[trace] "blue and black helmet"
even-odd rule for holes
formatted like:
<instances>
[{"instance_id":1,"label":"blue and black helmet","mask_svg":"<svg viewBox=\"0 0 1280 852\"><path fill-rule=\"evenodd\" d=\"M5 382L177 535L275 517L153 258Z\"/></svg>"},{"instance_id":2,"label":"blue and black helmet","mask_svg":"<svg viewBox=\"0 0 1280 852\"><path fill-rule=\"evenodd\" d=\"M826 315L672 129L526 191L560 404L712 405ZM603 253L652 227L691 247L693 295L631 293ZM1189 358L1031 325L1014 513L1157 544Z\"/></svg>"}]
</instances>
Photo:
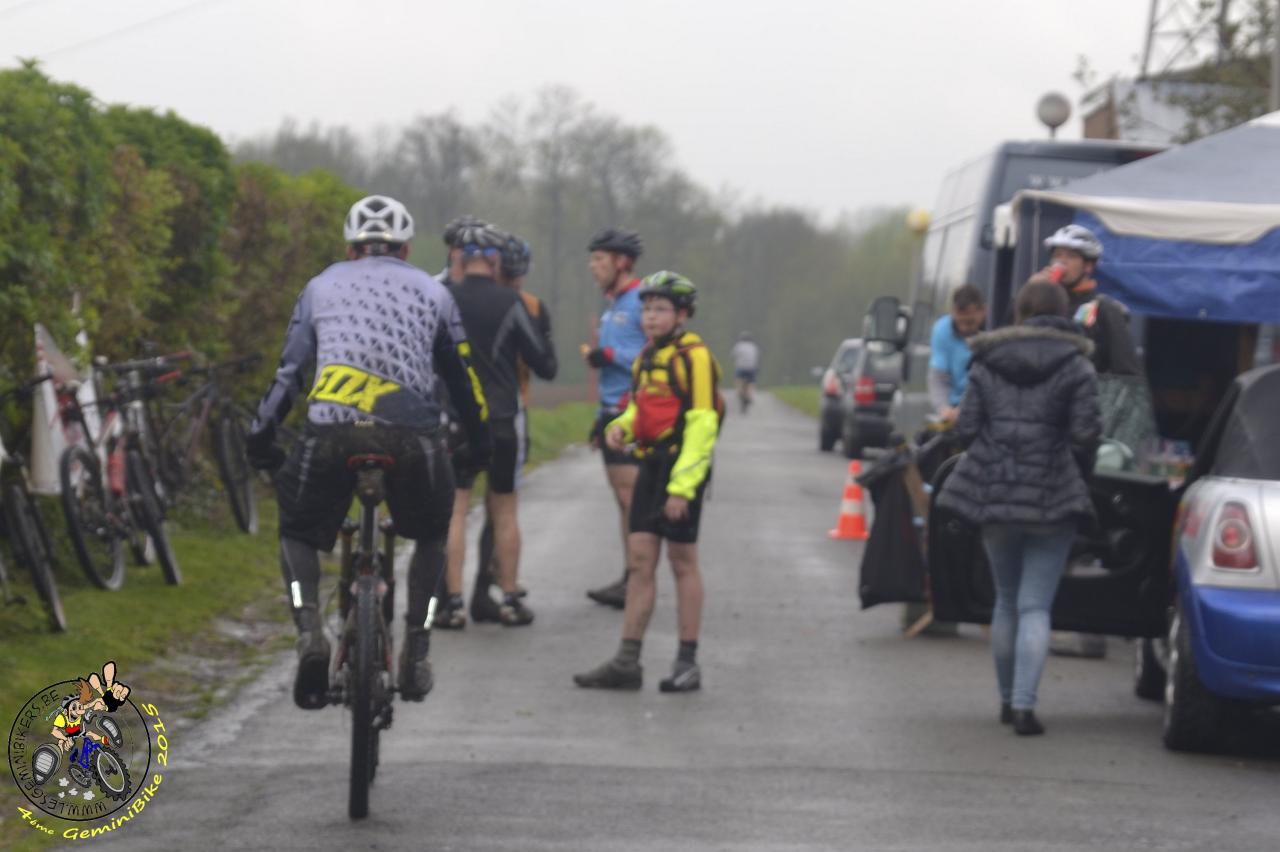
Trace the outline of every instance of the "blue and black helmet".
<instances>
[{"instance_id":1,"label":"blue and black helmet","mask_svg":"<svg viewBox=\"0 0 1280 852\"><path fill-rule=\"evenodd\" d=\"M509 235L502 251L502 269L503 275L510 279L520 278L527 275L531 264L532 254L531 248L526 241L515 235Z\"/></svg>"}]
</instances>

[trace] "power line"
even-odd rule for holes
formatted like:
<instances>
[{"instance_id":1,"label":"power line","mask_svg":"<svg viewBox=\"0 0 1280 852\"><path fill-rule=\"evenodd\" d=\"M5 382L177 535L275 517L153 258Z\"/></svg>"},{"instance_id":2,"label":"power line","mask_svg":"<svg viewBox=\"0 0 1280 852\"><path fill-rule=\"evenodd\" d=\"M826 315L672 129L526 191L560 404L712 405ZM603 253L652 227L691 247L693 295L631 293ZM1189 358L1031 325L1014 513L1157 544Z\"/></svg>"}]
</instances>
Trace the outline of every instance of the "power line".
<instances>
[{"instance_id":1,"label":"power line","mask_svg":"<svg viewBox=\"0 0 1280 852\"><path fill-rule=\"evenodd\" d=\"M40 55L41 60L47 59L53 56L77 50L104 42L188 13L200 7L223 1L224 0L198 0L185 6L164 12L160 14L109 32L46 52Z\"/></svg>"}]
</instances>

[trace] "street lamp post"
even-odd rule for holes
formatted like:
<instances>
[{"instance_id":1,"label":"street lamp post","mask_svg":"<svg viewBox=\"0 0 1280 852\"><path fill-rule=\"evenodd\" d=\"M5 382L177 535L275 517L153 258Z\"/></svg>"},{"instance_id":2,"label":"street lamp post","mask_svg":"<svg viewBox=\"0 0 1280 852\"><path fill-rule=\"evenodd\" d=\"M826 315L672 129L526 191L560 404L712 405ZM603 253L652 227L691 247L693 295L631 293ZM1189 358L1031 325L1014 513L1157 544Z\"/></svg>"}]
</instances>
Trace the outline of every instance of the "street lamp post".
<instances>
[{"instance_id":1,"label":"street lamp post","mask_svg":"<svg viewBox=\"0 0 1280 852\"><path fill-rule=\"evenodd\" d=\"M1069 100L1061 94L1056 92L1051 92L1044 95L1037 104L1037 115L1040 121L1049 128L1050 138L1056 138L1056 130L1070 118L1072 110Z\"/></svg>"}]
</instances>

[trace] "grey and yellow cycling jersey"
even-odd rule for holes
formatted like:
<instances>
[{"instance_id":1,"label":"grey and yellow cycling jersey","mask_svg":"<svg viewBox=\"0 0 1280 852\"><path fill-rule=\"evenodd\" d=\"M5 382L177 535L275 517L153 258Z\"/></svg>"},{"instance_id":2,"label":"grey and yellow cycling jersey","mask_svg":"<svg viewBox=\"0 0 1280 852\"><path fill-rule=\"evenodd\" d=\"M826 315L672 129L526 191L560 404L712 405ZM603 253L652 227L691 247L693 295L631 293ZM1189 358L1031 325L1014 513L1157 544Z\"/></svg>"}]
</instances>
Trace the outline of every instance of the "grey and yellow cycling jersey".
<instances>
[{"instance_id":1,"label":"grey and yellow cycling jersey","mask_svg":"<svg viewBox=\"0 0 1280 852\"><path fill-rule=\"evenodd\" d=\"M442 379L465 425L476 426L488 418L481 386L470 366L467 339L455 301L447 289L427 273L396 257L376 256L334 263L307 284L295 305L275 379L259 406L257 424L278 423L285 417L314 367L315 379L308 397L308 421L318 424L348 423L362 420L431 429L439 423L442 405L439 383Z\"/></svg>"}]
</instances>

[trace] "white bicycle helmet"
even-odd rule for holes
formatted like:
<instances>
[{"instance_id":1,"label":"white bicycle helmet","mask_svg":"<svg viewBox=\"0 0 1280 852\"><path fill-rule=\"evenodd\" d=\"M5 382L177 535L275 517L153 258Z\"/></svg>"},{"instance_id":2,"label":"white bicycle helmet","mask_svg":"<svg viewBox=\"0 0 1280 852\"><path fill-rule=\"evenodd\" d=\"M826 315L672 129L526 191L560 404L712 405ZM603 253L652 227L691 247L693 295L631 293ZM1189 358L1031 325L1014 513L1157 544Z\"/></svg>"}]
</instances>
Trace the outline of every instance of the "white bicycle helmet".
<instances>
[{"instance_id":1,"label":"white bicycle helmet","mask_svg":"<svg viewBox=\"0 0 1280 852\"><path fill-rule=\"evenodd\" d=\"M355 244L368 242L407 243L414 235L414 226L412 217L402 203L387 196L371 195L355 203L349 211L344 226L344 238L346 242Z\"/></svg>"},{"instance_id":2,"label":"white bicycle helmet","mask_svg":"<svg viewBox=\"0 0 1280 852\"><path fill-rule=\"evenodd\" d=\"M1055 248L1064 248L1078 252L1087 259L1096 261L1100 258L1103 252L1102 244L1090 230L1080 225L1070 224L1060 229L1044 241L1045 247L1051 250Z\"/></svg>"}]
</instances>

